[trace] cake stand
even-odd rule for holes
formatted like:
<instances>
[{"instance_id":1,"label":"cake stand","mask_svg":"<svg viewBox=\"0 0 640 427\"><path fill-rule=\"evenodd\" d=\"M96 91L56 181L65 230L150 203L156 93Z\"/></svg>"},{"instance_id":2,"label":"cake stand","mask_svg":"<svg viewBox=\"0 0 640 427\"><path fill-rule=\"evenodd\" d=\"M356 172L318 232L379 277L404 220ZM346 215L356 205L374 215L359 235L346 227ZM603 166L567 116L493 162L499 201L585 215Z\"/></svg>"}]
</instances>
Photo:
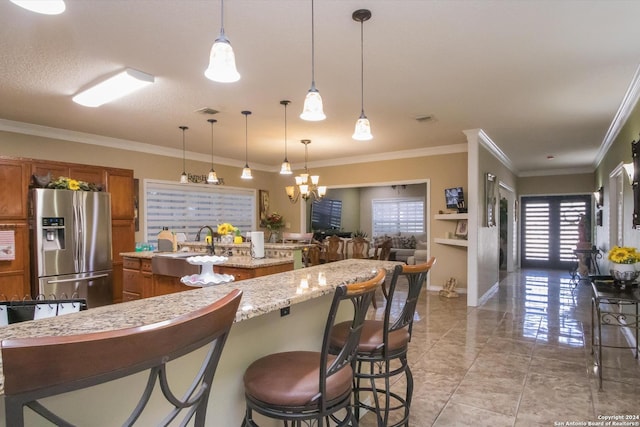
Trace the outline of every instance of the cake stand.
<instances>
[{"instance_id":1,"label":"cake stand","mask_svg":"<svg viewBox=\"0 0 640 427\"><path fill-rule=\"evenodd\" d=\"M213 268L214 265L223 263L227 261L228 257L218 256L195 256L186 258L186 260L189 264L201 266L201 273L192 275L184 276L179 280L187 286L200 287L204 287L213 285L217 285L230 282L234 280L234 276L225 274L214 273Z\"/></svg>"}]
</instances>

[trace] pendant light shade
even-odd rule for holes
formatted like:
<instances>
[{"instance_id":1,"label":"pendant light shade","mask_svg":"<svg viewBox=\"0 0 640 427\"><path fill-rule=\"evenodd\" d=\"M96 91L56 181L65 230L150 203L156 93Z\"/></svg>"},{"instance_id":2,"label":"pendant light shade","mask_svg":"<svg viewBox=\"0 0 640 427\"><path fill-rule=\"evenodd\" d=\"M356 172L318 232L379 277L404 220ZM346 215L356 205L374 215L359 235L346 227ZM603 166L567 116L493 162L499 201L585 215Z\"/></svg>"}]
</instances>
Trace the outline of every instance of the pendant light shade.
<instances>
[{"instance_id":1,"label":"pendant light shade","mask_svg":"<svg viewBox=\"0 0 640 427\"><path fill-rule=\"evenodd\" d=\"M11 0L11 2L30 11L42 14L51 15L57 15L65 12L66 6L63 0Z\"/></svg>"},{"instance_id":2,"label":"pendant light shade","mask_svg":"<svg viewBox=\"0 0 640 427\"><path fill-rule=\"evenodd\" d=\"M182 131L182 135L183 157L183 171L180 177L180 183L183 184L187 184L188 182L188 176L186 172L185 161L185 152L186 154L185 145L185 131L189 128L186 126L179 126L179 127Z\"/></svg>"},{"instance_id":3,"label":"pendant light shade","mask_svg":"<svg viewBox=\"0 0 640 427\"><path fill-rule=\"evenodd\" d=\"M291 166L288 160L287 155L287 105L291 102L287 100L283 100L279 103L284 106L284 138L285 156L283 161L281 165L280 174L283 175L288 175L292 174Z\"/></svg>"},{"instance_id":4,"label":"pendant light shade","mask_svg":"<svg viewBox=\"0 0 640 427\"><path fill-rule=\"evenodd\" d=\"M315 85L315 50L314 27L314 0L311 0L312 22L311 28L312 32L312 76L311 87L308 92L305 99L302 113L299 118L308 121L320 121L326 119L326 116L323 111L323 102L320 94Z\"/></svg>"},{"instance_id":5,"label":"pendant light shade","mask_svg":"<svg viewBox=\"0 0 640 427\"><path fill-rule=\"evenodd\" d=\"M209 66L205 71L205 76L209 79L217 82L226 83L235 82L240 79L240 75L236 69L235 56L229 40L224 31L224 0L221 0L221 27L219 36L216 39L211 49Z\"/></svg>"},{"instance_id":6,"label":"pendant light shade","mask_svg":"<svg viewBox=\"0 0 640 427\"><path fill-rule=\"evenodd\" d=\"M207 120L211 125L211 169L208 174L207 179L207 183L214 184L218 184L218 178L214 168L213 161L213 152L214 148L213 135L213 125L218 121L215 119L209 119Z\"/></svg>"},{"instance_id":7,"label":"pendant light shade","mask_svg":"<svg viewBox=\"0 0 640 427\"><path fill-rule=\"evenodd\" d=\"M364 70L363 37L363 22L369 20L371 17L371 12L366 9L360 9L353 12L352 16L353 20L360 22L361 26L361 113L356 123L354 133L351 137L356 140L363 141L371 140L372 138L370 123L364 112Z\"/></svg>"},{"instance_id":8,"label":"pendant light shade","mask_svg":"<svg viewBox=\"0 0 640 427\"><path fill-rule=\"evenodd\" d=\"M240 112L245 116L245 165L242 172L241 179L252 179L252 172L248 164L248 122L247 118L251 113L251 111L244 111Z\"/></svg>"}]
</instances>

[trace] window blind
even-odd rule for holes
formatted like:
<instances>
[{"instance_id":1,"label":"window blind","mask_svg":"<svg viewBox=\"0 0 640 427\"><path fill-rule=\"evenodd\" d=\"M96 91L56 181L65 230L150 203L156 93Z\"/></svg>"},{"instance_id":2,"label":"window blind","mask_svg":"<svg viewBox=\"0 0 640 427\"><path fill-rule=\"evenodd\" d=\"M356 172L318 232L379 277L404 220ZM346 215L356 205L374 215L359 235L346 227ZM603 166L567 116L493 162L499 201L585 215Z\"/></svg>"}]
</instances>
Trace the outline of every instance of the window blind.
<instances>
[{"instance_id":1,"label":"window blind","mask_svg":"<svg viewBox=\"0 0 640 427\"><path fill-rule=\"evenodd\" d=\"M424 198L394 198L390 199L372 199L372 230L373 236L402 232L413 233L420 233L424 232Z\"/></svg>"},{"instance_id":2,"label":"window blind","mask_svg":"<svg viewBox=\"0 0 640 427\"><path fill-rule=\"evenodd\" d=\"M145 219L146 241L157 245L157 236L163 227L168 227L170 231L186 233L188 240L194 240L197 232L203 225L210 225L216 232L217 225L224 222L230 223L244 233L256 229L255 217L256 207L256 190L214 186L199 184L181 184L162 181L144 180Z\"/></svg>"}]
</instances>

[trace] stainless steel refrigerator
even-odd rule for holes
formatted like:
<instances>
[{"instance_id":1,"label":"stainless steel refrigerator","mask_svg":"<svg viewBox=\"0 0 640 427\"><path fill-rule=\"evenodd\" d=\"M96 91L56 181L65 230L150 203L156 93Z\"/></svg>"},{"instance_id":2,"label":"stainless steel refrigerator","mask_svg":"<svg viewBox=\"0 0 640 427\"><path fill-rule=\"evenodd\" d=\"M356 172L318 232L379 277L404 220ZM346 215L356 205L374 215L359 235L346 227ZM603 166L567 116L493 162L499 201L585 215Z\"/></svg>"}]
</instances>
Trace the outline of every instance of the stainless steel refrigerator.
<instances>
[{"instance_id":1,"label":"stainless steel refrigerator","mask_svg":"<svg viewBox=\"0 0 640 427\"><path fill-rule=\"evenodd\" d=\"M32 220L31 225L32 271L33 269L32 292L34 297L40 294L47 298L86 298L88 308L95 307L112 303L112 248L110 202L110 194L103 192L75 191L56 189L31 189Z\"/></svg>"}]
</instances>

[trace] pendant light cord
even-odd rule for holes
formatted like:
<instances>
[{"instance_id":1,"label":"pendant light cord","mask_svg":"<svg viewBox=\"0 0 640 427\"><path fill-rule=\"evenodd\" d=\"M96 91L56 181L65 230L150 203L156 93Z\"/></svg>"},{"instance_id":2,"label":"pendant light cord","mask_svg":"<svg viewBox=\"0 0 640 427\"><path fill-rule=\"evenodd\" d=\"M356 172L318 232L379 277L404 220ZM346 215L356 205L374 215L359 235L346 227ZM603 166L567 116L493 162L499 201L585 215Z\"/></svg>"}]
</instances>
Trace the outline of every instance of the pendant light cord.
<instances>
[{"instance_id":1,"label":"pendant light cord","mask_svg":"<svg viewBox=\"0 0 640 427\"><path fill-rule=\"evenodd\" d=\"M364 114L364 68L363 41L363 21L360 21L361 25L361 112L363 116Z\"/></svg>"},{"instance_id":2,"label":"pendant light cord","mask_svg":"<svg viewBox=\"0 0 640 427\"><path fill-rule=\"evenodd\" d=\"M208 121L210 122L211 126L211 165L213 170L214 162L214 153L213 155L214 149L214 135L213 126L216 121L215 119L209 119Z\"/></svg>"},{"instance_id":3,"label":"pendant light cord","mask_svg":"<svg viewBox=\"0 0 640 427\"><path fill-rule=\"evenodd\" d=\"M221 33L225 34L224 33L224 0L221 0Z\"/></svg>"},{"instance_id":4,"label":"pendant light cord","mask_svg":"<svg viewBox=\"0 0 640 427\"><path fill-rule=\"evenodd\" d=\"M287 155L287 106L288 102L286 103L284 103L284 122L285 126L284 133L285 141L284 139L285 145L285 162L288 162Z\"/></svg>"},{"instance_id":5,"label":"pendant light cord","mask_svg":"<svg viewBox=\"0 0 640 427\"><path fill-rule=\"evenodd\" d=\"M312 20L312 87L316 88L315 87L315 50L314 45L315 47L314 26L314 0L311 0L312 6L311 4Z\"/></svg>"},{"instance_id":6,"label":"pendant light cord","mask_svg":"<svg viewBox=\"0 0 640 427\"><path fill-rule=\"evenodd\" d=\"M245 165L248 166L248 114L245 114Z\"/></svg>"}]
</instances>

